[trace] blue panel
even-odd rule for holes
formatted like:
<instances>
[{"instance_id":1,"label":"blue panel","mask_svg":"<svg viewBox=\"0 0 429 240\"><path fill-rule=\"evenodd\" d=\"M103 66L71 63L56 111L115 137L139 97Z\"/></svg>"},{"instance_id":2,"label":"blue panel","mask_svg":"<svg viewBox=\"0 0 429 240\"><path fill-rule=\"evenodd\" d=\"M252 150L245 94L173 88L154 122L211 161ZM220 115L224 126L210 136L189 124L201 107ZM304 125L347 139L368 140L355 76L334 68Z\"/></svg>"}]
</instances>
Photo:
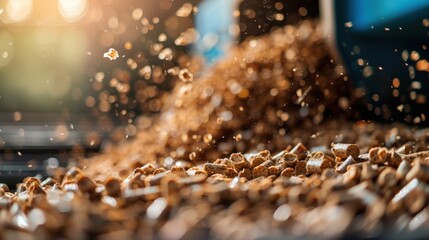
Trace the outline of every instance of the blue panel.
<instances>
[{"instance_id":1,"label":"blue panel","mask_svg":"<svg viewBox=\"0 0 429 240\"><path fill-rule=\"evenodd\" d=\"M349 12L350 20L352 22L354 27L358 30L363 30L368 29L372 26L376 26L382 24L390 22L410 14L421 9L429 6L429 0L351 0L349 5L348 14Z\"/></svg>"},{"instance_id":2,"label":"blue panel","mask_svg":"<svg viewBox=\"0 0 429 240\"><path fill-rule=\"evenodd\" d=\"M233 15L235 1L229 0L205 0L198 6L199 10L196 18L196 28L200 36L200 37L194 47L197 54L204 56L207 62L213 62L218 58L225 54L225 50L228 45L232 44L234 40L233 36L229 32L229 27L235 22ZM216 43L212 45L207 45L207 38L216 38Z\"/></svg>"}]
</instances>

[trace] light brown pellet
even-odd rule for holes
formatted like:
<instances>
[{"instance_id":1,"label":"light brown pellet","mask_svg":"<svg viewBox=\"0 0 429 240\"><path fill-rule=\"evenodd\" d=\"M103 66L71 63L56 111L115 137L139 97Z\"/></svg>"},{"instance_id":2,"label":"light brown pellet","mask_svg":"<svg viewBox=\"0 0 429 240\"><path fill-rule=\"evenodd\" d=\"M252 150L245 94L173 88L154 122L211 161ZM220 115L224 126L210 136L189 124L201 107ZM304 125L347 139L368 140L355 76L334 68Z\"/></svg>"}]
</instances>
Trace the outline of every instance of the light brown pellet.
<instances>
[{"instance_id":1,"label":"light brown pellet","mask_svg":"<svg viewBox=\"0 0 429 240\"><path fill-rule=\"evenodd\" d=\"M420 211L426 206L427 206L427 192L422 189L418 189L409 193L408 196L406 196L404 200L404 204L407 208L408 212L412 215L416 214Z\"/></svg>"},{"instance_id":2,"label":"light brown pellet","mask_svg":"<svg viewBox=\"0 0 429 240\"><path fill-rule=\"evenodd\" d=\"M387 148L383 148L385 147L381 148L380 148L377 153L379 160L381 163L388 162L390 157L390 154L389 156Z\"/></svg>"},{"instance_id":3,"label":"light brown pellet","mask_svg":"<svg viewBox=\"0 0 429 240\"><path fill-rule=\"evenodd\" d=\"M294 153L285 153L281 159L280 159L278 163L284 166L285 168L288 167L294 168L298 160L298 155L297 155Z\"/></svg>"},{"instance_id":4,"label":"light brown pellet","mask_svg":"<svg viewBox=\"0 0 429 240\"><path fill-rule=\"evenodd\" d=\"M429 151L422 151L420 152L407 154L403 155L403 159L405 160L412 161L416 159L416 158L420 158L424 159L429 157Z\"/></svg>"},{"instance_id":5,"label":"light brown pellet","mask_svg":"<svg viewBox=\"0 0 429 240\"><path fill-rule=\"evenodd\" d=\"M404 180L408 172L411 168L411 166L409 162L404 160L402 161L401 161L396 171L396 178L399 180Z\"/></svg>"},{"instance_id":6,"label":"light brown pellet","mask_svg":"<svg viewBox=\"0 0 429 240\"><path fill-rule=\"evenodd\" d=\"M166 170L165 169L161 167L162 168L158 168L152 173L155 175L159 173L166 172Z\"/></svg>"},{"instance_id":7,"label":"light brown pellet","mask_svg":"<svg viewBox=\"0 0 429 240\"><path fill-rule=\"evenodd\" d=\"M76 192L78 190L78 186L75 181L68 181L70 182L66 182L62 184L62 189L67 192Z\"/></svg>"},{"instance_id":8,"label":"light brown pellet","mask_svg":"<svg viewBox=\"0 0 429 240\"><path fill-rule=\"evenodd\" d=\"M49 177L45 179L41 184L42 187L51 186L52 186L57 183L57 182L58 181L53 178Z\"/></svg>"},{"instance_id":9,"label":"light brown pellet","mask_svg":"<svg viewBox=\"0 0 429 240\"><path fill-rule=\"evenodd\" d=\"M285 168L281 173L281 176L284 177L290 178L291 177L294 175L295 171L293 168L287 167L289 168Z\"/></svg>"},{"instance_id":10,"label":"light brown pellet","mask_svg":"<svg viewBox=\"0 0 429 240\"><path fill-rule=\"evenodd\" d=\"M355 162L354 158L352 156L348 156L338 167L336 167L335 171L338 173L342 173L346 172L348 166L354 164Z\"/></svg>"},{"instance_id":11,"label":"light brown pellet","mask_svg":"<svg viewBox=\"0 0 429 240\"><path fill-rule=\"evenodd\" d=\"M142 171L144 175L146 175L153 174L153 173L156 169L154 165L150 163L149 163L145 165L140 168Z\"/></svg>"},{"instance_id":12,"label":"light brown pellet","mask_svg":"<svg viewBox=\"0 0 429 240\"><path fill-rule=\"evenodd\" d=\"M274 162L271 160L267 160L265 161L261 164L258 166L262 166L266 168L271 167L269 166L274 166Z\"/></svg>"},{"instance_id":13,"label":"light brown pellet","mask_svg":"<svg viewBox=\"0 0 429 240\"><path fill-rule=\"evenodd\" d=\"M394 169L390 167L387 167L380 173L377 180L377 184L380 186L384 187L391 188L396 185L397 181L396 177L396 173Z\"/></svg>"},{"instance_id":14,"label":"light brown pellet","mask_svg":"<svg viewBox=\"0 0 429 240\"><path fill-rule=\"evenodd\" d=\"M155 186L159 185L162 179L168 175L168 173L166 172L163 172L156 174L145 177L145 186Z\"/></svg>"},{"instance_id":15,"label":"light brown pellet","mask_svg":"<svg viewBox=\"0 0 429 240\"><path fill-rule=\"evenodd\" d=\"M150 186L152 187L147 187L135 189L126 189L124 192L124 197L128 202L132 202L136 201L140 199L141 200L152 201L161 196L160 187L158 186Z\"/></svg>"},{"instance_id":16,"label":"light brown pellet","mask_svg":"<svg viewBox=\"0 0 429 240\"><path fill-rule=\"evenodd\" d=\"M420 180L425 182L429 180L429 165L426 165L421 159L417 159L413 162L414 164L414 165L408 172L405 179L406 179L407 182L412 180L412 179L416 178Z\"/></svg>"},{"instance_id":17,"label":"light brown pellet","mask_svg":"<svg viewBox=\"0 0 429 240\"><path fill-rule=\"evenodd\" d=\"M358 158L360 152L359 148L356 144L336 143L337 144L333 144L331 150L335 157L339 157L340 158L345 159L349 156L351 156L355 159Z\"/></svg>"},{"instance_id":18,"label":"light brown pellet","mask_svg":"<svg viewBox=\"0 0 429 240\"><path fill-rule=\"evenodd\" d=\"M237 176L238 173L237 172L234 168L227 168L225 172L224 173L225 176L229 178L235 178L233 177Z\"/></svg>"},{"instance_id":19,"label":"light brown pellet","mask_svg":"<svg viewBox=\"0 0 429 240\"><path fill-rule=\"evenodd\" d=\"M27 187L28 188L31 184L36 183L38 185L42 184L41 183L40 179L35 177L26 177L23 181L24 183Z\"/></svg>"},{"instance_id":20,"label":"light brown pellet","mask_svg":"<svg viewBox=\"0 0 429 240\"><path fill-rule=\"evenodd\" d=\"M179 166L174 166L170 169L171 173L172 173L180 177L183 177L187 175L186 172L186 171L183 167Z\"/></svg>"},{"instance_id":21,"label":"light brown pellet","mask_svg":"<svg viewBox=\"0 0 429 240\"><path fill-rule=\"evenodd\" d=\"M407 143L403 145L396 150L397 153L400 154L407 154L411 153L412 149L412 145L408 143Z\"/></svg>"},{"instance_id":22,"label":"light brown pellet","mask_svg":"<svg viewBox=\"0 0 429 240\"><path fill-rule=\"evenodd\" d=\"M74 167L71 168L66 172L65 177L70 180L77 176L77 175L82 174L83 174L83 172L80 168Z\"/></svg>"},{"instance_id":23,"label":"light brown pellet","mask_svg":"<svg viewBox=\"0 0 429 240\"><path fill-rule=\"evenodd\" d=\"M230 159L234 165L234 166L237 171L241 171L244 168L250 168L250 164L244 156L240 153L233 153L232 155L231 153Z\"/></svg>"},{"instance_id":24,"label":"light brown pellet","mask_svg":"<svg viewBox=\"0 0 429 240\"><path fill-rule=\"evenodd\" d=\"M384 163L384 160L386 160L379 157L379 151L382 149L378 147L375 147L370 149L368 155L369 153L369 162L370 162L374 164L380 164Z\"/></svg>"},{"instance_id":25,"label":"light brown pellet","mask_svg":"<svg viewBox=\"0 0 429 240\"><path fill-rule=\"evenodd\" d=\"M276 162L276 164L278 160L279 161L287 151L288 150L283 150L279 152L272 157L272 160Z\"/></svg>"},{"instance_id":26,"label":"light brown pellet","mask_svg":"<svg viewBox=\"0 0 429 240\"><path fill-rule=\"evenodd\" d=\"M182 178L179 179L178 182L179 183L182 185L187 185L198 184L204 182L206 179L208 175L207 174L203 174L199 173L194 175Z\"/></svg>"},{"instance_id":27,"label":"light brown pellet","mask_svg":"<svg viewBox=\"0 0 429 240\"><path fill-rule=\"evenodd\" d=\"M268 160L272 159L271 158L271 155L270 151L266 150L263 150L259 152L258 155Z\"/></svg>"},{"instance_id":28,"label":"light brown pellet","mask_svg":"<svg viewBox=\"0 0 429 240\"><path fill-rule=\"evenodd\" d=\"M260 165L254 168L253 169L253 177L255 178L263 176L261 177L267 177L268 175L268 171L267 167Z\"/></svg>"},{"instance_id":29,"label":"light brown pellet","mask_svg":"<svg viewBox=\"0 0 429 240\"><path fill-rule=\"evenodd\" d=\"M371 163L369 162L363 162L361 166L362 167L361 176L362 181L370 180L376 177L377 176L377 172L374 169Z\"/></svg>"},{"instance_id":30,"label":"light brown pellet","mask_svg":"<svg viewBox=\"0 0 429 240\"><path fill-rule=\"evenodd\" d=\"M28 192L34 194L46 194L46 193L42 187L36 182L32 182L28 188Z\"/></svg>"},{"instance_id":31,"label":"light brown pellet","mask_svg":"<svg viewBox=\"0 0 429 240\"><path fill-rule=\"evenodd\" d=\"M250 159L250 164L251 168L256 168L254 167L258 166L267 160L268 159L258 156L254 157Z\"/></svg>"},{"instance_id":32,"label":"light brown pellet","mask_svg":"<svg viewBox=\"0 0 429 240\"><path fill-rule=\"evenodd\" d=\"M0 183L0 189L1 189L5 192L9 192L9 188L7 184L3 183Z\"/></svg>"},{"instance_id":33,"label":"light brown pellet","mask_svg":"<svg viewBox=\"0 0 429 240\"><path fill-rule=\"evenodd\" d=\"M348 167L346 173L342 176L344 176L343 181L343 183L349 186L355 185L360 177L360 173L361 171L358 166L354 165L352 165Z\"/></svg>"},{"instance_id":34,"label":"light brown pellet","mask_svg":"<svg viewBox=\"0 0 429 240\"><path fill-rule=\"evenodd\" d=\"M429 207L426 207L421 211L413 218L410 221L408 225L408 230L413 231L415 231L429 225Z\"/></svg>"},{"instance_id":35,"label":"light brown pellet","mask_svg":"<svg viewBox=\"0 0 429 240\"><path fill-rule=\"evenodd\" d=\"M325 169L331 166L328 160L321 158L323 159L315 158L311 158L306 162L306 166L307 174L321 174L323 171Z\"/></svg>"},{"instance_id":36,"label":"light brown pellet","mask_svg":"<svg viewBox=\"0 0 429 240\"><path fill-rule=\"evenodd\" d=\"M144 175L139 173L140 174L137 174L130 179L128 179L127 184L128 186L126 187L133 189L145 187L144 179Z\"/></svg>"},{"instance_id":37,"label":"light brown pellet","mask_svg":"<svg viewBox=\"0 0 429 240\"><path fill-rule=\"evenodd\" d=\"M389 204L390 211L399 211L403 208L408 209L412 214L418 211L426 205L426 201L422 201L422 195L425 196L425 185L421 181L417 179L413 179L398 192L392 199Z\"/></svg>"},{"instance_id":38,"label":"light brown pellet","mask_svg":"<svg viewBox=\"0 0 429 240\"><path fill-rule=\"evenodd\" d=\"M272 166L268 167L268 175L278 176L279 175L281 171L279 167L277 166Z\"/></svg>"}]
</instances>

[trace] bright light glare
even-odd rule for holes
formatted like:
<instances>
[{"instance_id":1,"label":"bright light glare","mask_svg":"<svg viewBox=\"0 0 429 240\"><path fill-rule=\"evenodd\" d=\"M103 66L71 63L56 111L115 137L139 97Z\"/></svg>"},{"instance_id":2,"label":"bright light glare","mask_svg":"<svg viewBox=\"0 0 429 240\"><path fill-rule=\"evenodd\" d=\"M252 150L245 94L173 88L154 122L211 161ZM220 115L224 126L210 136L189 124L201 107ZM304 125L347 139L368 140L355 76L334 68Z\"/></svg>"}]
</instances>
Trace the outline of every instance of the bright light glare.
<instances>
[{"instance_id":1,"label":"bright light glare","mask_svg":"<svg viewBox=\"0 0 429 240\"><path fill-rule=\"evenodd\" d=\"M74 22L78 20L83 17L84 14L87 9L87 0L59 0L58 5L59 11L60 13L66 21L70 22Z\"/></svg>"},{"instance_id":2,"label":"bright light glare","mask_svg":"<svg viewBox=\"0 0 429 240\"><path fill-rule=\"evenodd\" d=\"M29 17L32 10L33 3L32 0L9 0L7 4L6 11L8 16L11 21L16 22L21 22L25 20Z\"/></svg>"}]
</instances>

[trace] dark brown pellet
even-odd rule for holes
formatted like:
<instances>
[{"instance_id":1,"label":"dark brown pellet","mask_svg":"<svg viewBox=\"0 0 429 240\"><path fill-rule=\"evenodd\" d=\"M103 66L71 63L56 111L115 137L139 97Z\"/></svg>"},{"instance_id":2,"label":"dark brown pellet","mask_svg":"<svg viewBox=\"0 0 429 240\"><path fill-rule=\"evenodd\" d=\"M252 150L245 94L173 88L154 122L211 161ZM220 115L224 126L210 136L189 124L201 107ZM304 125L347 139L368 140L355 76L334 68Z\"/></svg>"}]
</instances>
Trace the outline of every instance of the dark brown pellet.
<instances>
[{"instance_id":1,"label":"dark brown pellet","mask_svg":"<svg viewBox=\"0 0 429 240\"><path fill-rule=\"evenodd\" d=\"M307 157L308 151L308 150L302 143L298 143L295 147L291 149L290 153L296 154L298 158L298 160L303 160Z\"/></svg>"},{"instance_id":2,"label":"dark brown pellet","mask_svg":"<svg viewBox=\"0 0 429 240\"><path fill-rule=\"evenodd\" d=\"M96 186L96 184L89 178L85 176L81 176L77 181L77 184L80 191L85 192L93 192L95 190Z\"/></svg>"},{"instance_id":3,"label":"dark brown pellet","mask_svg":"<svg viewBox=\"0 0 429 240\"><path fill-rule=\"evenodd\" d=\"M295 174L298 175L307 175L307 162L305 161L298 161L295 166Z\"/></svg>"},{"instance_id":4,"label":"dark brown pellet","mask_svg":"<svg viewBox=\"0 0 429 240\"><path fill-rule=\"evenodd\" d=\"M390 166L395 167L397 168L401 162L402 161L402 157L396 152L392 149L393 150L390 150L388 154L389 154L389 157L387 159L389 167Z\"/></svg>"},{"instance_id":5,"label":"dark brown pellet","mask_svg":"<svg viewBox=\"0 0 429 240\"><path fill-rule=\"evenodd\" d=\"M253 177L252 171L250 169L246 168L242 169L239 173L239 176L242 177L246 178L247 180L251 180Z\"/></svg>"},{"instance_id":6,"label":"dark brown pellet","mask_svg":"<svg viewBox=\"0 0 429 240\"><path fill-rule=\"evenodd\" d=\"M115 197L119 197L121 194L121 184L120 180L119 180L115 178L110 178L110 179L106 181L105 186L106 193L108 196Z\"/></svg>"},{"instance_id":7,"label":"dark brown pellet","mask_svg":"<svg viewBox=\"0 0 429 240\"><path fill-rule=\"evenodd\" d=\"M227 166L223 164L207 163L205 163L203 168L207 173L209 176L215 174L224 174L226 172L227 168Z\"/></svg>"}]
</instances>

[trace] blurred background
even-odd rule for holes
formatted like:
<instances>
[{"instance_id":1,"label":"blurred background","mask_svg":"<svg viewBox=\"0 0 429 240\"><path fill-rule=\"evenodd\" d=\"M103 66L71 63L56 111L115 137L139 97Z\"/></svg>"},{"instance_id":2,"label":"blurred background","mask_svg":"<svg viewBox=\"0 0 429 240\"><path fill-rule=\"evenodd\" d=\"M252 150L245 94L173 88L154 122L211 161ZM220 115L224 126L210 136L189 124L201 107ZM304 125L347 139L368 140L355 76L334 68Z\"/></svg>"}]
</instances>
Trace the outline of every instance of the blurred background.
<instances>
[{"instance_id":1,"label":"blurred background","mask_svg":"<svg viewBox=\"0 0 429 240\"><path fill-rule=\"evenodd\" d=\"M27 123L61 124L60 130L76 130L95 122L95 127L103 131L112 131L115 126L133 124L138 114L150 115L159 112L162 106L162 97L172 88L174 75L166 73L169 69L176 70L183 67L190 67L192 52L203 55L208 62L223 54L217 50L220 42L240 41L249 36L259 35L268 32L274 26L281 26L287 23L297 22L306 17L316 17L318 12L317 1L205 1L202 5L202 14L198 15L200 1L142 1L130 0L123 2L108 0L97 1L85 0L0 0L0 122ZM225 23L217 24L220 28L231 24L224 36L238 36L233 39L222 39L212 31L216 26L211 20L214 7L214 3L219 6L219 12L225 15L220 17ZM114 62L101 57L111 46L119 52L120 58ZM199 31L207 31L202 34L195 29L195 15L199 21ZM134 126L129 125L128 135L134 135ZM230 11L224 8L229 5ZM75 126L70 129L70 123Z\"/></svg>"},{"instance_id":2,"label":"blurred background","mask_svg":"<svg viewBox=\"0 0 429 240\"><path fill-rule=\"evenodd\" d=\"M180 69L187 68L197 77L208 66L223 56L229 47L248 37L268 33L272 28L318 16L318 0L246 0L242 1L216 0L197 1L175 0L128 0L124 1L104 0L0 0L0 180L46 173L45 169L61 165L72 164L82 157L91 155L110 142L117 142L134 136L138 130L150 127L152 118L160 112L165 99L178 79L177 74ZM120 57L114 61L102 56L111 48L117 49Z\"/></svg>"}]
</instances>

